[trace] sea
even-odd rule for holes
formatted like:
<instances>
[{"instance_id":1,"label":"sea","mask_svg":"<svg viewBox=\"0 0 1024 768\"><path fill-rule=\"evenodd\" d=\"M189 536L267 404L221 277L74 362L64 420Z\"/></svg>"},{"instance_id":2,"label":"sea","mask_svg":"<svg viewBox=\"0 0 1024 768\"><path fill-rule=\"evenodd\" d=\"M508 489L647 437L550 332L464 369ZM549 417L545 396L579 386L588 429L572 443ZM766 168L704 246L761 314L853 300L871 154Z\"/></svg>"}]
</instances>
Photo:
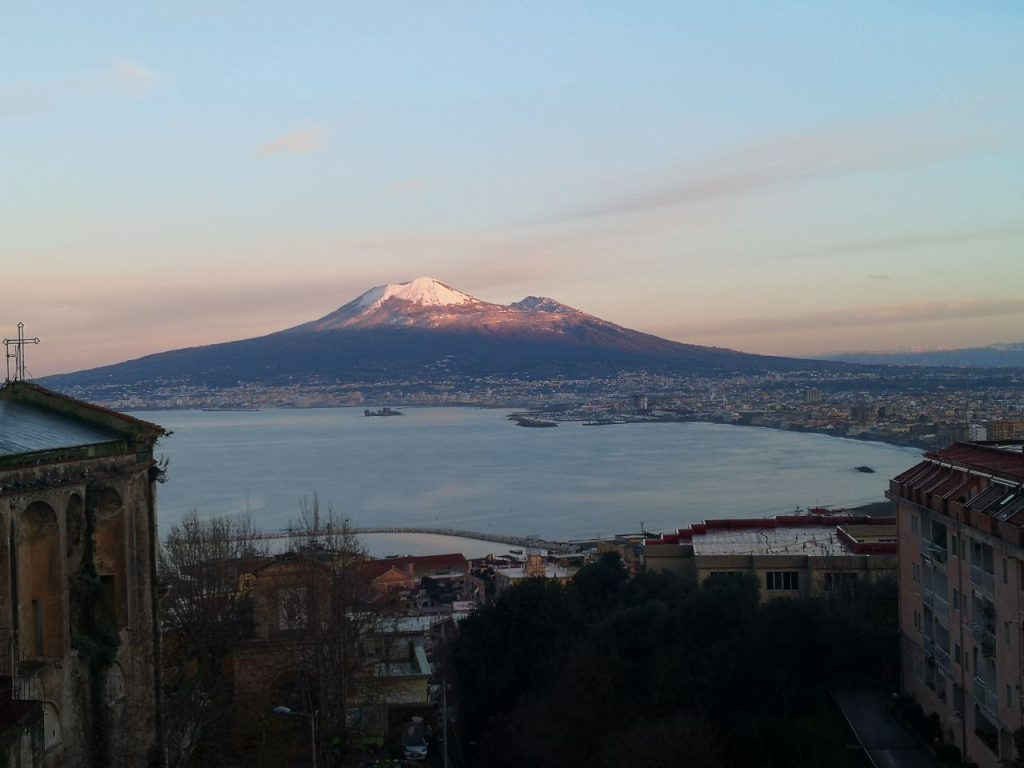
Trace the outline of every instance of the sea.
<instances>
[{"instance_id":1,"label":"sea","mask_svg":"<svg viewBox=\"0 0 1024 768\"><path fill-rule=\"evenodd\" d=\"M431 528L477 532L485 541L418 533L365 535L364 543L373 555L426 554L459 550L472 557L508 549L485 540L488 535L532 536L561 542L643 531L659 533L708 518L773 516L816 506L850 507L884 500L888 479L919 461L919 450L886 444L759 428L701 423L647 423L588 426L576 422L543 429L518 427L503 409L412 407L393 417L365 417L362 408L270 409L255 411L162 410L133 413L172 431L157 444L157 454L168 459L167 481L157 492L161 536L192 509L205 516L245 513L264 532L282 531L298 520L302 506L317 503L359 528ZM858 472L859 465L873 468L875 473Z\"/></svg>"}]
</instances>

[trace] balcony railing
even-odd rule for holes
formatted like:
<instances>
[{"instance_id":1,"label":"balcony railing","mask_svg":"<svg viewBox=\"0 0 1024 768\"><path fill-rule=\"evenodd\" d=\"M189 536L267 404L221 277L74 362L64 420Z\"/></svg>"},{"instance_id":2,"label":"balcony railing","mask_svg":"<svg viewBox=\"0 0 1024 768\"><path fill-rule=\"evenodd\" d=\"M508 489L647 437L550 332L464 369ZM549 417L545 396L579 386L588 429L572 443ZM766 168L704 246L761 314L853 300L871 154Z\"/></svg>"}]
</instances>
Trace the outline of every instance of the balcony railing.
<instances>
[{"instance_id":1,"label":"balcony railing","mask_svg":"<svg viewBox=\"0 0 1024 768\"><path fill-rule=\"evenodd\" d=\"M991 657L995 655L996 642L993 625L975 621L968 625L968 627L975 642L980 645L983 653L987 657Z\"/></svg>"},{"instance_id":2,"label":"balcony railing","mask_svg":"<svg viewBox=\"0 0 1024 768\"><path fill-rule=\"evenodd\" d=\"M922 541L922 549L924 553L937 563L945 565L948 559L948 551L945 545L927 541Z\"/></svg>"},{"instance_id":3,"label":"balcony railing","mask_svg":"<svg viewBox=\"0 0 1024 768\"><path fill-rule=\"evenodd\" d=\"M991 595L994 595L994 575L986 572L974 565L971 565L971 583Z\"/></svg>"},{"instance_id":4,"label":"balcony railing","mask_svg":"<svg viewBox=\"0 0 1024 768\"><path fill-rule=\"evenodd\" d=\"M948 601L936 593L933 598L932 606L935 614L948 621L949 615L949 605Z\"/></svg>"},{"instance_id":5,"label":"balcony railing","mask_svg":"<svg viewBox=\"0 0 1024 768\"><path fill-rule=\"evenodd\" d=\"M974 698L976 703L983 709L998 723L998 696L994 691L990 690L981 678L974 677Z\"/></svg>"},{"instance_id":6,"label":"balcony railing","mask_svg":"<svg viewBox=\"0 0 1024 768\"><path fill-rule=\"evenodd\" d=\"M934 650L936 665L942 669L949 675L951 672L951 661L948 652L936 645Z\"/></svg>"}]
</instances>

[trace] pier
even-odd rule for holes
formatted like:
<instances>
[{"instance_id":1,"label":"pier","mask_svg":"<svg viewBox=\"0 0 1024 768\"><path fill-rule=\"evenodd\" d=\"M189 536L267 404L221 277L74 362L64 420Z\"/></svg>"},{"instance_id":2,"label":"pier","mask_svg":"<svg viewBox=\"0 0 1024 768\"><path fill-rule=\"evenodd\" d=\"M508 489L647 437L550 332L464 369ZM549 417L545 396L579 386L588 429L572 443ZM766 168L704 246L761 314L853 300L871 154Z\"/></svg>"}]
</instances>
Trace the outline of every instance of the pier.
<instances>
[{"instance_id":1,"label":"pier","mask_svg":"<svg viewBox=\"0 0 1024 768\"><path fill-rule=\"evenodd\" d=\"M491 542L517 547L552 549L565 546L565 542L548 541L537 537L532 537L485 533L459 529L432 527L352 527L347 530L356 535L369 534L431 534ZM246 537L247 540L312 539L322 536L338 533L338 528L325 528L313 531L289 529L275 532L262 532Z\"/></svg>"}]
</instances>

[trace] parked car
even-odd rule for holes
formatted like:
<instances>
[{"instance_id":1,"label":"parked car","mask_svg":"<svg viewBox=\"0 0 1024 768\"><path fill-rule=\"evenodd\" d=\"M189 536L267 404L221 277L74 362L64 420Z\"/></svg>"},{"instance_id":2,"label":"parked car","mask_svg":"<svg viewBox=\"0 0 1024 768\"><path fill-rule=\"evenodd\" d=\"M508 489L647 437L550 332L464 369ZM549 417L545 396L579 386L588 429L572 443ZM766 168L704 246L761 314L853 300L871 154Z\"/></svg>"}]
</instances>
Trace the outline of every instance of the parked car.
<instances>
[{"instance_id":1,"label":"parked car","mask_svg":"<svg viewBox=\"0 0 1024 768\"><path fill-rule=\"evenodd\" d=\"M426 760L428 750L425 726L421 719L405 723L402 727L401 736L403 755L406 760Z\"/></svg>"}]
</instances>

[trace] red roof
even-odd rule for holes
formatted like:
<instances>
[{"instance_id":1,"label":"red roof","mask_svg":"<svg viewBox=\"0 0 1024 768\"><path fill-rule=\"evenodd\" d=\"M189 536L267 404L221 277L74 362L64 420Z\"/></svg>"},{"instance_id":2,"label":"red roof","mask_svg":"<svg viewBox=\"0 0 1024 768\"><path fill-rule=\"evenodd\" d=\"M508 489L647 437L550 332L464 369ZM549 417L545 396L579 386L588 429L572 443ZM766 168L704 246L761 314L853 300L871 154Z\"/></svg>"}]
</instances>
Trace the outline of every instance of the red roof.
<instances>
[{"instance_id":1,"label":"red roof","mask_svg":"<svg viewBox=\"0 0 1024 768\"><path fill-rule=\"evenodd\" d=\"M426 575L452 571L464 572L468 571L468 562L462 553L451 553L436 555L395 557L367 561L364 566L372 579L378 578L392 569L405 570L411 567L411 575L417 578Z\"/></svg>"},{"instance_id":2,"label":"red roof","mask_svg":"<svg viewBox=\"0 0 1024 768\"><path fill-rule=\"evenodd\" d=\"M926 454L929 459L961 465L969 469L996 474L1024 483L1024 453L1020 450L1008 450L1000 444L965 443L957 442L948 447L932 453ZM899 477L896 482L904 482ZM1018 444L1014 444L1018 448L1022 447Z\"/></svg>"}]
</instances>

